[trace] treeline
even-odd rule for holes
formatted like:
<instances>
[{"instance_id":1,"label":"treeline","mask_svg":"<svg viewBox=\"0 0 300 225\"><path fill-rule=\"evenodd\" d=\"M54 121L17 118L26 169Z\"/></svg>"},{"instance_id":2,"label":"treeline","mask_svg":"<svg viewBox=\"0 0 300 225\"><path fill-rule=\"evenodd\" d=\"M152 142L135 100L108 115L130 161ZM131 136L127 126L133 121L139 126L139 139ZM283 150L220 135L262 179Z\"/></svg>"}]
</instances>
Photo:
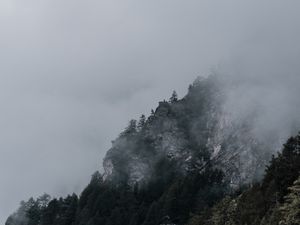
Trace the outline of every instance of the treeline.
<instances>
[{"instance_id":1,"label":"treeline","mask_svg":"<svg viewBox=\"0 0 300 225\"><path fill-rule=\"evenodd\" d=\"M256 184L242 192L229 195L227 184L223 182L223 173L209 166L204 171L191 173L184 177L178 177L178 173L169 175L168 179L158 179L156 175L147 184L141 186L137 184L132 187L125 184L114 184L104 181L101 174L97 172L93 175L89 184L78 198L75 194L64 198L50 200L49 195L44 195L35 200L31 198L28 202L22 202L19 210L8 218L6 225L140 225L174 224L205 225L259 225L293 225L300 224L300 135L289 139L284 146L283 151L273 158L266 170L266 174L262 182ZM161 162L161 168L156 168L159 173L173 166L168 162Z\"/></svg>"},{"instance_id":2,"label":"treeline","mask_svg":"<svg viewBox=\"0 0 300 225\"><path fill-rule=\"evenodd\" d=\"M123 184L116 185L109 182L103 181L101 174L97 172L93 175L89 184L81 194L79 198L74 194L65 198L48 200L44 204L40 204L40 197L36 200L31 198L28 202L22 202L21 206L17 212L8 218L6 225L101 225L149 225L169 223L184 224L189 218L191 212L199 212L208 207L210 207L224 196L226 190L226 186L223 182L223 174L219 171L208 168L201 173L194 173L184 177L179 177L175 173L167 179L152 179L148 184L141 187L137 184L133 187ZM160 170L165 168L156 168Z\"/></svg>"},{"instance_id":3,"label":"treeline","mask_svg":"<svg viewBox=\"0 0 300 225\"><path fill-rule=\"evenodd\" d=\"M300 135L289 139L284 146L283 151L273 158L266 170L266 174L262 182L256 184L242 192L229 195L228 185L223 182L223 173L209 166L204 171L191 173L184 177L179 177L174 173L166 179L158 179L156 175L147 185L140 186L136 184L133 188L125 184L114 184L104 181L101 174L97 172L93 175L89 184L81 194L79 198L74 194L65 198L49 200L49 196L45 195L35 200L31 198L28 202L22 202L17 212L8 218L6 225L128 225L186 224L193 225L244 225L259 225L293 225L300 224ZM170 163L164 162L160 165L171 167ZM158 173L168 168L157 168Z\"/></svg>"}]
</instances>

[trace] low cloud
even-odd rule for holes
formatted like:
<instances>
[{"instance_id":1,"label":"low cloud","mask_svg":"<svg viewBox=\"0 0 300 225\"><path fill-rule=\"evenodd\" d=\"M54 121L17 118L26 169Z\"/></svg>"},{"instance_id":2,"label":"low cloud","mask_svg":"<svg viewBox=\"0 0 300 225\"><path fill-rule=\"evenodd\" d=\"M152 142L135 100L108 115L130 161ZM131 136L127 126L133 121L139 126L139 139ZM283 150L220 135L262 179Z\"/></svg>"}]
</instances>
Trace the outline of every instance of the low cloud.
<instances>
[{"instance_id":1,"label":"low cloud","mask_svg":"<svg viewBox=\"0 0 300 225\"><path fill-rule=\"evenodd\" d=\"M189 83L199 75L208 75L212 68L243 81L237 93L243 94L236 96L241 107L257 101L267 107L266 118L260 122L263 128L265 121L277 129L298 119L299 55L300 20L298 10L300 5L298 1L225 1L192 1L169 0L161 1L111 0L107 1L35 0L3 0L0 4L0 59L1 63L0 72L0 155L0 213L1 223L15 209L20 200L46 192L52 195L64 195L74 191L79 193L89 179L90 174L97 169L102 169L101 161L112 140L126 125L129 118L138 118L140 114L150 112L151 108L155 108L159 100L169 97L173 89L176 89L181 97L185 94Z\"/></svg>"}]
</instances>

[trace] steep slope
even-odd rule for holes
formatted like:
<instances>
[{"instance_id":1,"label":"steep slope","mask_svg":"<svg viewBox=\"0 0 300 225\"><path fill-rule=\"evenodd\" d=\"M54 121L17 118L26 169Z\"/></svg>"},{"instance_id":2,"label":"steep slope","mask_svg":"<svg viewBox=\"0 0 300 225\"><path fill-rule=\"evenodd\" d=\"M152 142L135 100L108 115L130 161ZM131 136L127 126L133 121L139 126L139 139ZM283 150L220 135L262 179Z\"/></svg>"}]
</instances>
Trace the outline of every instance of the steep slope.
<instances>
[{"instance_id":1,"label":"steep slope","mask_svg":"<svg viewBox=\"0 0 300 225\"><path fill-rule=\"evenodd\" d=\"M300 134L297 136L291 137L284 146L283 151L276 156L278 157L273 157L267 169L264 178L261 183L257 183L250 188L246 190L241 194L235 197L226 197L207 212L195 216L190 220L189 225L221 225L225 224L232 225L278 225L293 225L300 224L300 180L299 176L300 170Z\"/></svg>"},{"instance_id":2,"label":"steep slope","mask_svg":"<svg viewBox=\"0 0 300 225\"><path fill-rule=\"evenodd\" d=\"M174 95L169 102L160 102L158 107L145 122L143 116L138 127L133 119L125 130L113 143L112 148L108 151L103 163L105 171L105 179L109 179L118 182L128 182L133 185L136 182L146 182L153 173L153 170L159 161L165 159L176 162L176 169L182 174L194 169L202 169L208 162L213 164L216 168L221 169L233 186L251 182L255 179L259 179L264 171L264 167L269 159L274 148L273 143L264 143L258 140L252 132L253 130L252 123L255 118L255 112L250 113L241 120L234 118L226 108L227 92L229 86L217 76L210 76L207 78L198 78L190 87L187 95L183 99L179 100Z\"/></svg>"},{"instance_id":3,"label":"steep slope","mask_svg":"<svg viewBox=\"0 0 300 225\"><path fill-rule=\"evenodd\" d=\"M35 200L31 198L26 202L22 202L19 209L7 219L6 225L157 225L161 224L188 225L268 225L295 225L300 223L299 207L300 203L300 181L299 177L300 167L300 135L289 139L285 145L282 152L272 159L261 182L233 193L228 192L228 186L223 180L223 175L221 171L215 170L208 164L202 171L193 171L184 176L177 174L167 177L163 170L159 170L163 179L151 180L147 186L140 187L136 185L132 188L125 184L115 185L107 181L103 181L101 174L97 172L93 175L91 181L81 194L79 198L75 195L64 198L50 200L48 195L44 195ZM169 163L166 161L162 164L168 167Z\"/></svg>"},{"instance_id":4,"label":"steep slope","mask_svg":"<svg viewBox=\"0 0 300 225\"><path fill-rule=\"evenodd\" d=\"M256 185L237 197L235 192L240 190L241 186L262 179L266 163L271 157L271 153L277 151L278 139L277 135L270 134L268 138L260 138L254 133L255 123L259 109L254 109L238 118L228 106L228 91L232 85L216 76L211 76L207 78L199 78L190 86L187 95L182 99L178 99L175 92L169 101L162 101L157 108L148 118L142 115L139 121L131 120L128 126L113 143L104 160L104 175L97 172L93 175L90 182L78 198L75 194L62 198L50 200L47 195L23 202L18 210L8 218L6 225L142 225L173 224L181 225L189 223L193 224L250 224L265 221L271 224L276 218L276 210L281 210L274 207L278 197L279 204L284 204L283 198L288 194L288 188L298 176L299 170L299 155L298 151L299 137L290 140L282 154L272 160L262 184ZM281 206L289 210L293 204L298 204L296 199ZM284 220L290 220L289 215L294 215L294 211L288 214Z\"/></svg>"}]
</instances>

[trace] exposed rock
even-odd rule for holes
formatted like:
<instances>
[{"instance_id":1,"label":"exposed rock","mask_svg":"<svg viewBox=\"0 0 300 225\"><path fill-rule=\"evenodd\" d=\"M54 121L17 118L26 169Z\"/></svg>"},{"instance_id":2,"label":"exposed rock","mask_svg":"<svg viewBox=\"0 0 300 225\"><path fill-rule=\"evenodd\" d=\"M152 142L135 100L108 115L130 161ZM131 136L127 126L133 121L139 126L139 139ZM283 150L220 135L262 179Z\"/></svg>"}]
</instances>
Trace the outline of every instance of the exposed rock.
<instances>
[{"instance_id":1,"label":"exposed rock","mask_svg":"<svg viewBox=\"0 0 300 225\"><path fill-rule=\"evenodd\" d=\"M250 113L242 118L235 118L225 106L226 98L226 86L223 86L218 77L211 76L206 79L197 79L189 89L188 94L182 99L175 102L160 102L158 107L153 115L148 118L143 128L127 135L118 137L104 159L105 178L115 180L126 179L131 184L142 181L146 181L151 175L156 164L161 158L165 158L176 163L179 173L185 173L195 169L201 170L207 163L211 163L217 168L221 169L224 173L227 179L235 186L250 182L261 177L272 152L270 149L274 149L274 144L260 142L253 133L252 123L255 118L255 113Z\"/></svg>"}]
</instances>

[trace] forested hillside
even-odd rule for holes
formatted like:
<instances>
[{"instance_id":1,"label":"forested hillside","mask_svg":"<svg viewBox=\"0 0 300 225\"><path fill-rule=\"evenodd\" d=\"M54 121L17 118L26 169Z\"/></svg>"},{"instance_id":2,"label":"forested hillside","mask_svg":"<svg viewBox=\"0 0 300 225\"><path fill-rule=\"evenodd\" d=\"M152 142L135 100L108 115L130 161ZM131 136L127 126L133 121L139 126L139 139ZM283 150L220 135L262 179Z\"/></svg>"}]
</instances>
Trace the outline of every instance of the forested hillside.
<instances>
[{"instance_id":1,"label":"forested hillside","mask_svg":"<svg viewBox=\"0 0 300 225\"><path fill-rule=\"evenodd\" d=\"M290 138L278 155L271 157L276 151L276 136L265 140L257 138L253 132L253 123L257 112L244 115L242 120L235 120L225 106L227 95L227 86L216 76L211 76L205 79L197 79L189 88L187 95L179 100L175 91L169 100L160 102L158 108L152 111L149 117L142 115L138 121L132 119L128 126L114 141L104 160L104 174L95 171L90 182L80 195L73 194L64 198L52 199L47 195L21 202L20 208L7 219L6 225L132 225L187 224L191 225L200 224L231 225L248 224L299 224L299 209L300 135Z\"/></svg>"},{"instance_id":2,"label":"forested hillside","mask_svg":"<svg viewBox=\"0 0 300 225\"><path fill-rule=\"evenodd\" d=\"M50 200L48 195L44 195L35 200L31 199L26 202L22 202L18 211L8 218L6 225L82 225L87 224L91 225L102 224L121 225L128 224L132 225L181 224L198 225L202 224L213 225L227 225L252 224L273 225L277 224L292 225L300 224L300 180L299 176L300 166L300 135L289 139L285 145L282 152L272 159L266 170L266 174L262 182L254 184L250 187L230 192L226 183L223 182L223 175L221 171L214 170L208 167L202 172L191 173L186 176L181 177L174 173L165 178L165 169L172 169L172 165L163 163L163 167L158 170L165 179L152 179L147 186L140 187L136 184L133 188L125 184L116 186L109 181L104 181L98 171L93 175L91 181L82 193L79 198L74 194L65 198L55 199Z\"/></svg>"},{"instance_id":3,"label":"forested hillside","mask_svg":"<svg viewBox=\"0 0 300 225\"><path fill-rule=\"evenodd\" d=\"M238 117L234 116L232 110L227 107L228 92L233 86L215 74L206 78L199 78L189 87L187 95L179 100L175 91L169 100L161 101L155 111L153 110L147 119L143 114L139 120L131 120L127 128L113 141L112 148L108 151L104 160L104 178L116 182L125 182L132 186L136 183L147 183L149 179L155 175L155 168L166 162L171 163L175 171L183 176L194 170L200 171L210 164L224 173L224 179L233 186L237 186L251 182L256 179L261 179L265 166L275 151L278 142L267 139L259 139L254 132L254 123L258 109L254 109Z\"/></svg>"},{"instance_id":4,"label":"forested hillside","mask_svg":"<svg viewBox=\"0 0 300 225\"><path fill-rule=\"evenodd\" d=\"M300 135L290 138L284 146L283 151L273 158L272 159L266 170L266 174L261 182L253 184L250 188L246 189L240 194L236 196L228 196L215 205L211 208L193 217L188 224L191 225L201 224L210 225L221 225L225 224L230 225L237 225L241 224L254 225L278 225L293 225L300 224Z\"/></svg>"}]
</instances>

